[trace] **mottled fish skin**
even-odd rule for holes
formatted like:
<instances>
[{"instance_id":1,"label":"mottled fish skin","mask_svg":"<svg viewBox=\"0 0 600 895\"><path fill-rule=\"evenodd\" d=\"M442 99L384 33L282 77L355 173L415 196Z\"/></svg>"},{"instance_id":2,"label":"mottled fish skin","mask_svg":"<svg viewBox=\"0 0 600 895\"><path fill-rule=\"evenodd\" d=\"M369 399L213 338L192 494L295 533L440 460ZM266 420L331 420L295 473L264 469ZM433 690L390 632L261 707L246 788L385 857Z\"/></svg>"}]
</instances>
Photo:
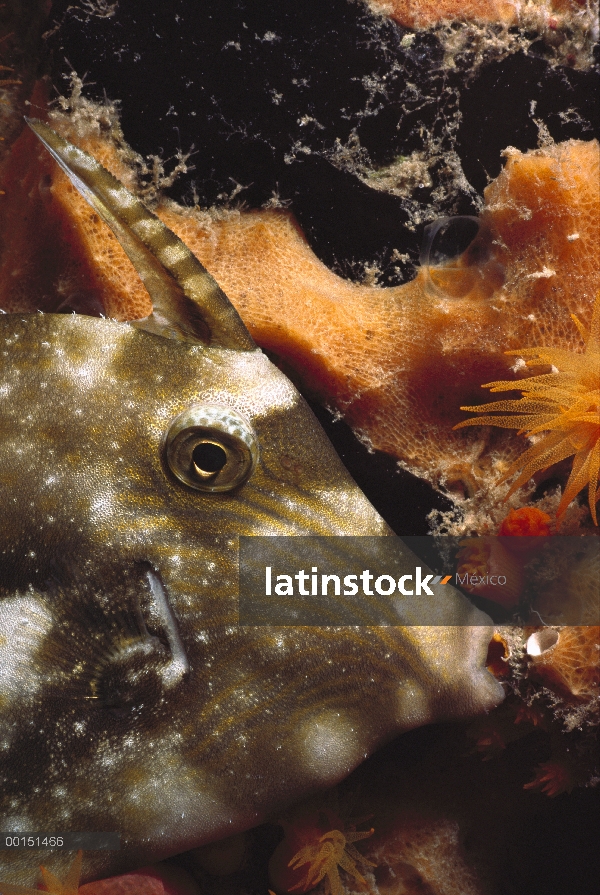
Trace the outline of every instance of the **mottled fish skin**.
<instances>
[{"instance_id":1,"label":"mottled fish skin","mask_svg":"<svg viewBox=\"0 0 600 895\"><path fill-rule=\"evenodd\" d=\"M479 615L450 585L436 590L441 622L465 627L249 628L236 625L238 535L387 535L391 532L348 475L310 411L289 381L252 343L220 294L199 298L183 276L173 291L165 275L152 282L163 317L149 329L76 315L0 316L0 486L0 829L7 831L120 831L120 852L86 852L82 880L110 875L258 824L282 806L343 778L375 748L398 733L433 720L465 716L493 707L502 697L502 690L483 666L491 632ZM224 493L196 490L179 481L168 466L166 436L177 417L194 407L216 408L224 427L245 420L254 443L254 468L245 482ZM73 855L6 850L0 853L0 881L33 886L40 861L64 876ZM131 214L146 218L136 199L114 180L110 214L118 215L123 194ZM113 178L84 153L90 182ZM136 263L147 264L147 249L130 234ZM407 549L406 568L412 572L414 557ZM174 276L167 252L160 262Z\"/></svg>"}]
</instances>

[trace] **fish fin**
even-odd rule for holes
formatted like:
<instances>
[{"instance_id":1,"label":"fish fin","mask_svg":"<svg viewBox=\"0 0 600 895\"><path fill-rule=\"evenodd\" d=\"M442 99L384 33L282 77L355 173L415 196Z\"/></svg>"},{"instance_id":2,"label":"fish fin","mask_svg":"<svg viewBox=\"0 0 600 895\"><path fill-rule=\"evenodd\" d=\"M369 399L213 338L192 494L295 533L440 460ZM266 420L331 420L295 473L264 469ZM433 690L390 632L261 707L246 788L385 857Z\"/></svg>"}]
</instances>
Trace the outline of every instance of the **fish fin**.
<instances>
[{"instance_id":1,"label":"fish fin","mask_svg":"<svg viewBox=\"0 0 600 895\"><path fill-rule=\"evenodd\" d=\"M153 214L119 181L92 156L76 147L38 119L24 119L72 182L75 187L113 232L141 278L152 300L154 310L150 316L131 324L161 336L239 350L253 350L256 346L239 315L216 281L184 243Z\"/></svg>"},{"instance_id":2,"label":"fish fin","mask_svg":"<svg viewBox=\"0 0 600 895\"><path fill-rule=\"evenodd\" d=\"M51 871L47 870L44 866L40 866L40 869L44 885L47 887L47 891L51 893L56 893L56 895L63 895L64 887L60 881Z\"/></svg>"},{"instance_id":3,"label":"fish fin","mask_svg":"<svg viewBox=\"0 0 600 895\"><path fill-rule=\"evenodd\" d=\"M64 883L65 895L77 895L81 874L83 855L83 851L79 849L73 862L70 868Z\"/></svg>"}]
</instances>

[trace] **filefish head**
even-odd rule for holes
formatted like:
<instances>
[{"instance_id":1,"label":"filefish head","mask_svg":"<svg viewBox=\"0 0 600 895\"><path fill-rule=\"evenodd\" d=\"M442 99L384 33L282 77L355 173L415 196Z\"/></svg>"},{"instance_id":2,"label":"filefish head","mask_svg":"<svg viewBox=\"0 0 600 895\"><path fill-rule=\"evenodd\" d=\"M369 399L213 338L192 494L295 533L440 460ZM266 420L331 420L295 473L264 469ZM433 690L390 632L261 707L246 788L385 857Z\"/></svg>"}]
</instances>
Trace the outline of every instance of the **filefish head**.
<instances>
[{"instance_id":1,"label":"filefish head","mask_svg":"<svg viewBox=\"0 0 600 895\"><path fill-rule=\"evenodd\" d=\"M136 326L74 315L6 315L0 318L0 476L2 488L0 535L0 828L6 832L108 831L121 834L121 851L85 853L84 879L113 873L249 828L292 801L342 778L379 744L396 733L440 717L461 716L497 703L503 694L483 666L490 631L487 627L306 629L240 626L237 621L239 535L386 535L391 532L348 475L310 411L289 381L254 345L243 324L217 284L173 234L99 164L38 122L32 127L127 250L154 300L154 313ZM33 886L40 853L0 852L0 881ZM447 624L478 624L457 593L448 603ZM71 856L44 855L58 874Z\"/></svg>"}]
</instances>

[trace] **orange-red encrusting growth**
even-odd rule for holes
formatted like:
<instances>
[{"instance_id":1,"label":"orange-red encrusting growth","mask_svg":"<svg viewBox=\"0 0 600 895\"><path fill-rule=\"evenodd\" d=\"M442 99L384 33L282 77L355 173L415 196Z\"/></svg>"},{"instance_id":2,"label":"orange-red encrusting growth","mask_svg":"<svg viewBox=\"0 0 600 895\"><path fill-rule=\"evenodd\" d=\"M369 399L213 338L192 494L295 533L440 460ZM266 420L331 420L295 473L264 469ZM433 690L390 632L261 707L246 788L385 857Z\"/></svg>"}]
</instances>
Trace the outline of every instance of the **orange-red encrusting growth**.
<instances>
[{"instance_id":1,"label":"orange-red encrusting growth","mask_svg":"<svg viewBox=\"0 0 600 895\"><path fill-rule=\"evenodd\" d=\"M201 891L199 886L188 872L177 866L165 862L146 867L117 876L88 883L80 887L78 895L200 895Z\"/></svg>"},{"instance_id":2,"label":"orange-red encrusting growth","mask_svg":"<svg viewBox=\"0 0 600 895\"><path fill-rule=\"evenodd\" d=\"M35 889L29 887L4 883L0 881L0 895L38 895L42 891L54 895L200 895L200 889L190 875L179 867L157 864L118 876L87 883L79 887L82 864L82 852L79 850L63 883L54 874L42 866L40 869L43 882Z\"/></svg>"},{"instance_id":3,"label":"orange-red encrusting growth","mask_svg":"<svg viewBox=\"0 0 600 895\"><path fill-rule=\"evenodd\" d=\"M517 537L536 537L549 536L552 530L551 523L551 516L536 507L524 507L511 510L502 522L498 531L498 536Z\"/></svg>"}]
</instances>

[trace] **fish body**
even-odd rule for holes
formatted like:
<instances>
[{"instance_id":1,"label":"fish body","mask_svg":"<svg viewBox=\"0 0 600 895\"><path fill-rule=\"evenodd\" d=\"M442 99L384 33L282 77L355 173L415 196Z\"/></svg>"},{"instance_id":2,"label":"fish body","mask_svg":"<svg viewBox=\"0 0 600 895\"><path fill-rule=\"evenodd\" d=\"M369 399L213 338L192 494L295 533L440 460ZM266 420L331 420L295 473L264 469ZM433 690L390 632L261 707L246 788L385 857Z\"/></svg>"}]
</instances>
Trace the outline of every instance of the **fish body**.
<instances>
[{"instance_id":1,"label":"fish body","mask_svg":"<svg viewBox=\"0 0 600 895\"><path fill-rule=\"evenodd\" d=\"M36 129L75 178L100 215L120 234L154 298L155 313L139 326L75 315L5 315L0 318L0 477L0 830L7 832L117 831L121 836L121 851L85 853L83 880L116 873L249 828L305 794L338 782L381 743L402 731L441 718L460 717L492 707L503 693L484 666L490 631L477 612L450 586L438 594L444 627L273 628L240 626L237 621L239 535L390 535L389 529L349 476L293 384L255 347L224 295L189 252L98 164L39 124ZM58 875L66 871L72 855L0 851L0 881L33 886L41 859ZM407 550L401 561L411 570L414 556Z\"/></svg>"}]
</instances>

